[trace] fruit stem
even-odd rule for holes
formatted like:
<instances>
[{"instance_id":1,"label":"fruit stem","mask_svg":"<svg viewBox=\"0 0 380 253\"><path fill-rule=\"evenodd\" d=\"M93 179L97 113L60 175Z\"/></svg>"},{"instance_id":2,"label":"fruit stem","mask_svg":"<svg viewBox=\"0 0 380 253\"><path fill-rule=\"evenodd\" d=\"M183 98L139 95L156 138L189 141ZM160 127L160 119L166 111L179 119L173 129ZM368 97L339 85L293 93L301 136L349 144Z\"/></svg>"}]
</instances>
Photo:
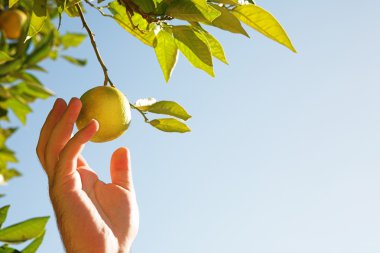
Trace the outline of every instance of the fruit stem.
<instances>
[{"instance_id":1,"label":"fruit stem","mask_svg":"<svg viewBox=\"0 0 380 253\"><path fill-rule=\"evenodd\" d=\"M150 122L148 118L146 116L144 112L137 107L131 103L130 102L130 106L134 109L138 111L143 117L146 123L149 123Z\"/></svg>"},{"instance_id":2,"label":"fruit stem","mask_svg":"<svg viewBox=\"0 0 380 253\"><path fill-rule=\"evenodd\" d=\"M98 49L94 38L94 34L91 30L86 21L83 13L79 3L77 5L76 3L76 8L80 16L82 23L88 34L90 38L91 42L92 45L98 60L103 70L104 75L105 79L104 82L104 86L107 86L108 82L109 83L111 87L115 87L108 75L108 70L103 61Z\"/></svg>"}]
</instances>

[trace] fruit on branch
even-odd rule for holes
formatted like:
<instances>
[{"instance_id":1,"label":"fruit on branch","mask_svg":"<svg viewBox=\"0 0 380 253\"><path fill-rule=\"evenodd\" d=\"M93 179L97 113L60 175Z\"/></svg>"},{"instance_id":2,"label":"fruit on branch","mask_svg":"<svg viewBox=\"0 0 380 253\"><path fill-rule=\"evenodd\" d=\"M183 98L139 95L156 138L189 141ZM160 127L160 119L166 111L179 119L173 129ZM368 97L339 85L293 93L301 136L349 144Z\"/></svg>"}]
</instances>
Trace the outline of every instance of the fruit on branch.
<instances>
[{"instance_id":1,"label":"fruit on branch","mask_svg":"<svg viewBox=\"0 0 380 253\"><path fill-rule=\"evenodd\" d=\"M15 9L12 9L4 11L0 14L0 30L3 30L7 39L17 39L20 37L22 30L23 26L27 20L27 15L23 12L21 10Z\"/></svg>"},{"instance_id":2,"label":"fruit on branch","mask_svg":"<svg viewBox=\"0 0 380 253\"><path fill-rule=\"evenodd\" d=\"M82 95L80 99L82 103L82 108L76 123L78 129L84 128L92 119L96 119L99 124L99 130L91 140L94 142L106 142L117 138L123 134L129 127L131 119L131 110L129 102L125 95L115 87L105 86L99 86L89 90Z\"/></svg>"}]
</instances>

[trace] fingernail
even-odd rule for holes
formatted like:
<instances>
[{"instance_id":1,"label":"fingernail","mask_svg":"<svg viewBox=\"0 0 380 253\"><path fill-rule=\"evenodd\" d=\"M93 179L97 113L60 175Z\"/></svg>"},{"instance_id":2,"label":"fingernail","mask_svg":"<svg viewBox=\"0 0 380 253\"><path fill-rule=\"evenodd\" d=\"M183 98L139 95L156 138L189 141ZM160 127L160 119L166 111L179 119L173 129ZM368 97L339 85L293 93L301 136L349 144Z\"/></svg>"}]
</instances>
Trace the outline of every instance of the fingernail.
<instances>
[{"instance_id":1,"label":"fingernail","mask_svg":"<svg viewBox=\"0 0 380 253\"><path fill-rule=\"evenodd\" d=\"M95 119L91 119L88 125L93 124L97 125L96 126L96 131L100 130L99 129L99 122Z\"/></svg>"}]
</instances>

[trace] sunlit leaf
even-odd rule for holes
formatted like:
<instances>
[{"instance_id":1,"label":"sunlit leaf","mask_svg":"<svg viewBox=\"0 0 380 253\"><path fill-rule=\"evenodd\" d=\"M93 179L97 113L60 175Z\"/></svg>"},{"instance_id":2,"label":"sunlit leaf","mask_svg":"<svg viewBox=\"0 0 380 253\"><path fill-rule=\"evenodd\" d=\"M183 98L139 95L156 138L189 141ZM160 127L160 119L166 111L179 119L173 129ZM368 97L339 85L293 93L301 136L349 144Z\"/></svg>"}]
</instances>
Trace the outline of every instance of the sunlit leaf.
<instances>
[{"instance_id":1,"label":"sunlit leaf","mask_svg":"<svg viewBox=\"0 0 380 253\"><path fill-rule=\"evenodd\" d=\"M11 150L5 147L4 147L0 149L0 161L4 162L2 163L6 163L10 162L14 163L18 162L17 157L16 159L15 153Z\"/></svg>"},{"instance_id":2,"label":"sunlit leaf","mask_svg":"<svg viewBox=\"0 0 380 253\"><path fill-rule=\"evenodd\" d=\"M10 90L12 94L23 96L21 95L27 95L35 98L39 98L44 99L48 98L54 94L53 92L43 86L40 85L32 82L23 82L13 86Z\"/></svg>"},{"instance_id":3,"label":"sunlit leaf","mask_svg":"<svg viewBox=\"0 0 380 253\"><path fill-rule=\"evenodd\" d=\"M37 237L41 235L44 231L46 225L48 221L49 217L40 217L36 218L33 218L20 223L15 224L7 227L0 230L0 241L11 243L17 243L32 239Z\"/></svg>"},{"instance_id":4,"label":"sunlit leaf","mask_svg":"<svg viewBox=\"0 0 380 253\"><path fill-rule=\"evenodd\" d=\"M0 228L1 228L3 224L6 219L8 211L10 207L10 205L6 205L7 206L3 206L1 209L0 207Z\"/></svg>"},{"instance_id":5,"label":"sunlit leaf","mask_svg":"<svg viewBox=\"0 0 380 253\"><path fill-rule=\"evenodd\" d=\"M78 59L71 56L66 55L62 55L61 57L71 63L75 65L81 66L85 66L87 64L87 60L85 59Z\"/></svg>"},{"instance_id":6,"label":"sunlit leaf","mask_svg":"<svg viewBox=\"0 0 380 253\"><path fill-rule=\"evenodd\" d=\"M218 4L233 5L239 5L239 1L237 0L210 0L209 2L218 3Z\"/></svg>"},{"instance_id":7,"label":"sunlit leaf","mask_svg":"<svg viewBox=\"0 0 380 253\"><path fill-rule=\"evenodd\" d=\"M49 56L50 53L53 46L54 40L54 32L50 32L48 35L44 36L42 40L38 43L32 52L26 57L25 64L28 65L34 65L41 61Z\"/></svg>"},{"instance_id":8,"label":"sunlit leaf","mask_svg":"<svg viewBox=\"0 0 380 253\"><path fill-rule=\"evenodd\" d=\"M45 230L43 233L31 242L28 246L23 249L21 253L35 253L40 246L43 240L45 234Z\"/></svg>"},{"instance_id":9,"label":"sunlit leaf","mask_svg":"<svg viewBox=\"0 0 380 253\"><path fill-rule=\"evenodd\" d=\"M16 177L22 176L21 175L21 173L15 169L8 169L4 171L3 170L2 174L4 178L4 181L8 181L13 178Z\"/></svg>"},{"instance_id":10,"label":"sunlit leaf","mask_svg":"<svg viewBox=\"0 0 380 253\"><path fill-rule=\"evenodd\" d=\"M190 132L191 130L187 125L180 121L176 119L172 118L164 118L160 119L156 119L149 122L152 126L162 131L167 132L176 132L181 133Z\"/></svg>"},{"instance_id":11,"label":"sunlit leaf","mask_svg":"<svg viewBox=\"0 0 380 253\"><path fill-rule=\"evenodd\" d=\"M243 22L254 29L271 39L285 46L294 52L296 52L296 50L293 46L286 32L277 20L268 12L262 8L256 5L250 4L238 6L232 10L232 13Z\"/></svg>"},{"instance_id":12,"label":"sunlit leaf","mask_svg":"<svg viewBox=\"0 0 380 253\"><path fill-rule=\"evenodd\" d=\"M156 56L160 65L166 81L167 82L169 81L171 74L175 66L178 59L178 48L172 33L171 29L161 29L156 36L156 41L154 45Z\"/></svg>"},{"instance_id":13,"label":"sunlit leaf","mask_svg":"<svg viewBox=\"0 0 380 253\"><path fill-rule=\"evenodd\" d=\"M39 33L40 31L43 27L47 19L47 0L34 0L34 2L32 14L29 27L27 34L27 39L29 39Z\"/></svg>"},{"instance_id":14,"label":"sunlit leaf","mask_svg":"<svg viewBox=\"0 0 380 253\"><path fill-rule=\"evenodd\" d=\"M109 3L108 7L109 9L113 14L113 19L124 29L131 34L137 38L145 44L149 46L153 46L155 35L153 31L140 31L134 27L136 26L134 25L139 25L141 23L146 23L145 27L148 25L145 19L140 15L136 13L135 14L133 18L133 22L136 22L133 24L131 23L126 13L126 10L124 6L120 5L117 1L112 1L114 2Z\"/></svg>"},{"instance_id":15,"label":"sunlit leaf","mask_svg":"<svg viewBox=\"0 0 380 253\"><path fill-rule=\"evenodd\" d=\"M2 64L6 62L14 59L13 57L9 56L6 52L2 51L0 51L0 64Z\"/></svg>"},{"instance_id":16,"label":"sunlit leaf","mask_svg":"<svg viewBox=\"0 0 380 253\"><path fill-rule=\"evenodd\" d=\"M26 121L26 115L33 111L32 110L29 106L29 105L22 101L22 99L18 97L14 97L9 99L4 102L7 107L11 109L17 118L25 125Z\"/></svg>"},{"instance_id":17,"label":"sunlit leaf","mask_svg":"<svg viewBox=\"0 0 380 253\"><path fill-rule=\"evenodd\" d=\"M171 2L166 11L166 14L175 18L184 20L189 21L199 22L204 21L204 22L208 21L211 22L220 15L220 12L211 6L207 4L206 0L176 0Z\"/></svg>"},{"instance_id":18,"label":"sunlit leaf","mask_svg":"<svg viewBox=\"0 0 380 253\"><path fill-rule=\"evenodd\" d=\"M153 1L151 0L132 0L132 2L139 6L142 11L146 13L150 13L154 11L155 7L155 5Z\"/></svg>"},{"instance_id":19,"label":"sunlit leaf","mask_svg":"<svg viewBox=\"0 0 380 253\"><path fill-rule=\"evenodd\" d=\"M15 59L11 61L9 61L5 63L0 66L0 75L5 75L13 72L18 70L22 67L23 63L23 59Z\"/></svg>"},{"instance_id":20,"label":"sunlit leaf","mask_svg":"<svg viewBox=\"0 0 380 253\"><path fill-rule=\"evenodd\" d=\"M4 246L3 244L0 248L0 253L22 253L16 249L9 247L6 243Z\"/></svg>"},{"instance_id":21,"label":"sunlit leaf","mask_svg":"<svg viewBox=\"0 0 380 253\"><path fill-rule=\"evenodd\" d=\"M199 25L197 24L193 24L193 28L197 30L203 36L197 36L201 39L206 39L208 43L212 56L216 58L226 64L228 64L228 62L225 55L224 50L222 46L216 38L214 37Z\"/></svg>"},{"instance_id":22,"label":"sunlit leaf","mask_svg":"<svg viewBox=\"0 0 380 253\"><path fill-rule=\"evenodd\" d=\"M195 33L193 29L189 26L173 26L173 34L177 45L179 49L190 62L194 67L204 70L207 73L212 76L214 76L212 59L210 50L208 45L203 42Z\"/></svg>"},{"instance_id":23,"label":"sunlit leaf","mask_svg":"<svg viewBox=\"0 0 380 253\"><path fill-rule=\"evenodd\" d=\"M9 8L13 7L14 5L18 3L19 0L9 0Z\"/></svg>"},{"instance_id":24,"label":"sunlit leaf","mask_svg":"<svg viewBox=\"0 0 380 253\"><path fill-rule=\"evenodd\" d=\"M85 34L77 33L67 33L61 37L61 43L65 50L66 49L70 47L76 47L80 45L86 37L86 35Z\"/></svg>"},{"instance_id":25,"label":"sunlit leaf","mask_svg":"<svg viewBox=\"0 0 380 253\"><path fill-rule=\"evenodd\" d=\"M179 118L183 120L187 120L191 117L183 107L176 102L172 101L159 101L147 107L146 111L153 113L162 114L173 116Z\"/></svg>"},{"instance_id":26,"label":"sunlit leaf","mask_svg":"<svg viewBox=\"0 0 380 253\"><path fill-rule=\"evenodd\" d=\"M213 7L221 13L221 15L214 19L210 24L221 29L234 33L241 34L246 36L249 37L249 36L242 26L238 18L231 14L229 10L223 7L221 7L215 4L212 4Z\"/></svg>"}]
</instances>

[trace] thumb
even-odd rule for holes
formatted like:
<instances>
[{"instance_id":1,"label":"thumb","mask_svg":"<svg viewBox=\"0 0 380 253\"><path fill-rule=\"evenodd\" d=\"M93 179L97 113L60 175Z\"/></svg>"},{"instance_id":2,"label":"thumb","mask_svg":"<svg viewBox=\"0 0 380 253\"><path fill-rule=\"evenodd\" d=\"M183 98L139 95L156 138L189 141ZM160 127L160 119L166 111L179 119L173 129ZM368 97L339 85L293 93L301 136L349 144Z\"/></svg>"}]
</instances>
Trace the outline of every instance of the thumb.
<instances>
[{"instance_id":1,"label":"thumb","mask_svg":"<svg viewBox=\"0 0 380 253\"><path fill-rule=\"evenodd\" d=\"M110 169L110 171L112 183L120 186L127 190L132 191L133 189L133 185L131 172L130 157L129 151L126 147L121 147L116 150L112 155Z\"/></svg>"}]
</instances>

